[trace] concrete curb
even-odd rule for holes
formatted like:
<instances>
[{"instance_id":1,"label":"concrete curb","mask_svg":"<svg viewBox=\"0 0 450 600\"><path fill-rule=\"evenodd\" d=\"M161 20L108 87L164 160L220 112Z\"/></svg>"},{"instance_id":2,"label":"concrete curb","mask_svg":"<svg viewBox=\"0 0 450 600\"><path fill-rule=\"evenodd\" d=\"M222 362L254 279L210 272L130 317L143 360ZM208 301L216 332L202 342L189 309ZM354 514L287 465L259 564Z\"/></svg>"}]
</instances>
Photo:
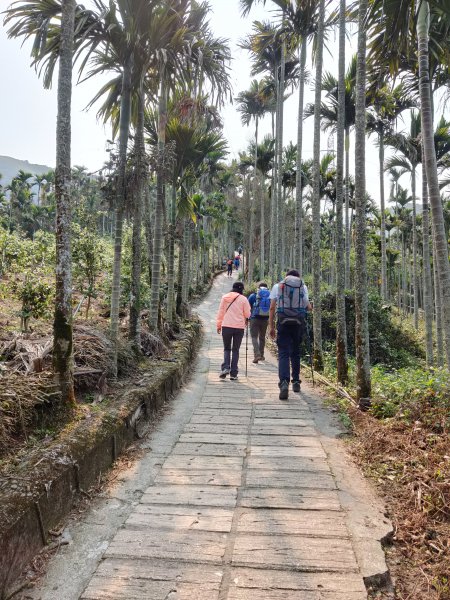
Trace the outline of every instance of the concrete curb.
<instances>
[{"instance_id":1,"label":"concrete curb","mask_svg":"<svg viewBox=\"0 0 450 600\"><path fill-rule=\"evenodd\" d=\"M152 374L148 383L142 380L137 387L126 390L119 400L112 405L110 413L81 421L70 431L65 430L63 435L45 450L40 449L38 462L33 452L20 464L16 475L0 479L7 491L1 493L0 522L0 597L4 597L7 590L34 556L48 544L48 531L56 527L72 508L77 495L93 485L101 473L105 472L132 441L139 437L143 426L154 414L182 385L187 371L198 350L202 337L200 322L193 322L182 340L177 342L173 355L175 362L158 363L158 372Z\"/></svg>"}]
</instances>

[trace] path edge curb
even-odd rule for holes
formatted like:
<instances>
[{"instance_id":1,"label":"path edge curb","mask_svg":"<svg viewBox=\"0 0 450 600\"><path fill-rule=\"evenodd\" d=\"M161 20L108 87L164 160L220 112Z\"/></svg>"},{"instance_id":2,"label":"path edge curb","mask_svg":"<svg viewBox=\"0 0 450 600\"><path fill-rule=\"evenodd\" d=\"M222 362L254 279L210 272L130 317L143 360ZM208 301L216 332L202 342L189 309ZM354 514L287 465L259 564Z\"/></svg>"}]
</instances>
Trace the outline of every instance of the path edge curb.
<instances>
[{"instance_id":1,"label":"path edge curb","mask_svg":"<svg viewBox=\"0 0 450 600\"><path fill-rule=\"evenodd\" d=\"M197 355L203 338L203 327L194 315L175 353L176 363L166 362L161 374L156 375L144 386L124 391L123 402L111 415L105 415L100 419L84 420L75 427L71 436L57 447L43 453L42 470L38 489L31 492L20 489L11 491L11 511L14 515L0 534L0 598L4 598L25 567L49 542L48 531L56 527L70 512L77 497L91 487L102 473L106 472L120 455L131 443L140 437L139 429L151 420L155 414L184 384L190 366Z\"/></svg>"}]
</instances>

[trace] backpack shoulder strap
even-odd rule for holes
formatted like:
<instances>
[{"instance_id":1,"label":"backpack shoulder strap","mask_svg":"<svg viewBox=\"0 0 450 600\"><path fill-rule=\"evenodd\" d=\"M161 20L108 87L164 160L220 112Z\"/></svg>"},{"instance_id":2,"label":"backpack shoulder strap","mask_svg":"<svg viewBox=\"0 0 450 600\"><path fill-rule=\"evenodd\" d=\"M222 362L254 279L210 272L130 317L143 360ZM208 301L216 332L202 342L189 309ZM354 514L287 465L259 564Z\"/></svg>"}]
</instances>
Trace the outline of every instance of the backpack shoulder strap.
<instances>
[{"instance_id":1,"label":"backpack shoulder strap","mask_svg":"<svg viewBox=\"0 0 450 600\"><path fill-rule=\"evenodd\" d=\"M240 294L237 294L236 296L228 306L225 312L225 313L228 312L228 311L232 304L236 301Z\"/></svg>"}]
</instances>

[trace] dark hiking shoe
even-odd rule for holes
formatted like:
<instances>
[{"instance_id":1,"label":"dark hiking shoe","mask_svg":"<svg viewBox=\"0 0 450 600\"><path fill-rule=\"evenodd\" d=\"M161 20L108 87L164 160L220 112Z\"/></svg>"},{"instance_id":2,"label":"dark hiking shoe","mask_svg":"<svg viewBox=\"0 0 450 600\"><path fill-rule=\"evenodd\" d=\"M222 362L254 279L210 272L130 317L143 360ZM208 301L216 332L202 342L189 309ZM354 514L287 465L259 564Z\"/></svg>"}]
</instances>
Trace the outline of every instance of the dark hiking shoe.
<instances>
[{"instance_id":1,"label":"dark hiking shoe","mask_svg":"<svg viewBox=\"0 0 450 600\"><path fill-rule=\"evenodd\" d=\"M266 361L265 356L260 356L259 359L261 361L265 361L265 359Z\"/></svg>"},{"instance_id":2,"label":"dark hiking shoe","mask_svg":"<svg viewBox=\"0 0 450 600\"><path fill-rule=\"evenodd\" d=\"M227 378L225 377L231 372L227 369L222 369L222 370L219 375L219 378L223 379Z\"/></svg>"},{"instance_id":3,"label":"dark hiking shoe","mask_svg":"<svg viewBox=\"0 0 450 600\"><path fill-rule=\"evenodd\" d=\"M238 379L238 375L231 375L230 378L231 381L237 381Z\"/></svg>"},{"instance_id":4,"label":"dark hiking shoe","mask_svg":"<svg viewBox=\"0 0 450 600\"><path fill-rule=\"evenodd\" d=\"M280 391L279 395L279 399L282 400L287 400L289 396L289 383L286 381L281 381L279 384Z\"/></svg>"},{"instance_id":5,"label":"dark hiking shoe","mask_svg":"<svg viewBox=\"0 0 450 600\"><path fill-rule=\"evenodd\" d=\"M301 391L301 386L300 381L293 381L292 386L293 392L298 393Z\"/></svg>"},{"instance_id":6,"label":"dark hiking shoe","mask_svg":"<svg viewBox=\"0 0 450 600\"><path fill-rule=\"evenodd\" d=\"M252 362L255 364L258 364L258 361L261 360L261 357L255 357Z\"/></svg>"}]
</instances>

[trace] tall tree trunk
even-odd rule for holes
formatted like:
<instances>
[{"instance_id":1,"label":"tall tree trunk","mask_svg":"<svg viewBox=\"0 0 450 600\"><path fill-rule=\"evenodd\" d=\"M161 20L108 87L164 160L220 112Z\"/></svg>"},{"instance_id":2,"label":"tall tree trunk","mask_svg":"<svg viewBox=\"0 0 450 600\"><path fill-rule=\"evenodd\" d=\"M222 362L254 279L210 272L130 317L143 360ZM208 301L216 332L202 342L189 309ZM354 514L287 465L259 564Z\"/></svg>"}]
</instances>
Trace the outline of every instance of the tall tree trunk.
<instances>
[{"instance_id":1,"label":"tall tree trunk","mask_svg":"<svg viewBox=\"0 0 450 600\"><path fill-rule=\"evenodd\" d=\"M170 206L170 222L168 262L167 277L167 313L166 317L169 323L173 322L175 315L175 238L176 216L176 176L174 175L172 186L172 190Z\"/></svg>"},{"instance_id":2,"label":"tall tree trunk","mask_svg":"<svg viewBox=\"0 0 450 600\"><path fill-rule=\"evenodd\" d=\"M408 309L408 296L407 292L408 288L407 273L406 250L406 245L404 232L402 230L401 234L402 270L402 312L405 317Z\"/></svg>"},{"instance_id":3,"label":"tall tree trunk","mask_svg":"<svg viewBox=\"0 0 450 600\"><path fill-rule=\"evenodd\" d=\"M71 109L73 44L76 0L66 0L62 4L61 29L61 43L58 81L56 145L55 195L56 205L56 287L53 332L53 362L56 378L60 388L62 401L67 406L72 408L75 404L73 370L73 339L72 304L71 241L70 237L71 227Z\"/></svg>"},{"instance_id":4,"label":"tall tree trunk","mask_svg":"<svg viewBox=\"0 0 450 600\"><path fill-rule=\"evenodd\" d=\"M356 322L355 333L357 398L361 406L365 405L371 394L371 379L369 353L369 339L368 316L366 237L366 199L365 176L365 144L366 122L365 88L366 76L366 40L365 21L367 12L368 0L360 0L358 19L358 38L355 110L355 201L356 208L355 235L355 308Z\"/></svg>"},{"instance_id":5,"label":"tall tree trunk","mask_svg":"<svg viewBox=\"0 0 450 600\"><path fill-rule=\"evenodd\" d=\"M181 226L183 229L179 238L178 243L178 262L177 285L176 311L179 316L183 316L183 309L182 311L183 301L182 295L183 293L183 279L184 275L183 264L183 259L185 250L184 245L184 234L183 221L181 221ZM203 254L203 264L205 259Z\"/></svg>"},{"instance_id":6,"label":"tall tree trunk","mask_svg":"<svg viewBox=\"0 0 450 600\"><path fill-rule=\"evenodd\" d=\"M164 196L164 159L166 132L167 110L167 95L164 69L162 66L161 70L160 93L158 111L158 134L157 181L154 233L151 298L149 316L149 325L151 329L156 330L158 326L158 321L160 298L161 264L161 258L163 238Z\"/></svg>"},{"instance_id":7,"label":"tall tree trunk","mask_svg":"<svg viewBox=\"0 0 450 600\"><path fill-rule=\"evenodd\" d=\"M285 272L286 264L286 240L288 232L287 231L288 225L286 221L286 187L282 186L283 192L282 198L282 202L280 206L280 220L283 226L280 229L281 246L280 255L280 272L283 273Z\"/></svg>"},{"instance_id":8,"label":"tall tree trunk","mask_svg":"<svg viewBox=\"0 0 450 600\"><path fill-rule=\"evenodd\" d=\"M345 120L345 24L346 0L340 0L339 25L339 64L338 87L338 112L337 135L336 211L336 339L337 375L338 381L344 385L348 379L347 342L345 307L345 260L343 220L343 213L344 191L343 187L344 171Z\"/></svg>"},{"instance_id":9,"label":"tall tree trunk","mask_svg":"<svg viewBox=\"0 0 450 600\"><path fill-rule=\"evenodd\" d=\"M428 192L427 175L425 171L425 165L422 160L422 227L423 249L423 304L425 315L425 345L427 361L427 366L432 367L434 362L433 357L433 305L431 277L430 252L430 208L428 204Z\"/></svg>"},{"instance_id":10,"label":"tall tree trunk","mask_svg":"<svg viewBox=\"0 0 450 600\"><path fill-rule=\"evenodd\" d=\"M299 85L298 115L297 128L297 145L296 168L296 217L295 228L296 232L295 239L294 264L296 262L301 275L303 276L303 233L302 210L302 149L303 127L304 95L305 73L305 68L307 53L307 39L305 35L301 41L299 63L300 61Z\"/></svg>"},{"instance_id":11,"label":"tall tree trunk","mask_svg":"<svg viewBox=\"0 0 450 600\"><path fill-rule=\"evenodd\" d=\"M345 288L350 290L350 260L351 238L350 206L350 191L349 178L350 174L349 161L350 139L350 131L348 127L345 130Z\"/></svg>"},{"instance_id":12,"label":"tall tree trunk","mask_svg":"<svg viewBox=\"0 0 450 600\"><path fill-rule=\"evenodd\" d=\"M446 358L447 366L450 370L450 264L448 258L448 243L446 238L442 206L440 196L434 140L432 102L431 97L429 67L429 51L428 46L429 24L429 2L425 0L420 5L417 25L419 70L419 85L421 109L422 135L430 204L431 208L434 240L438 275L442 301L443 317L443 330L445 342Z\"/></svg>"},{"instance_id":13,"label":"tall tree trunk","mask_svg":"<svg viewBox=\"0 0 450 600\"><path fill-rule=\"evenodd\" d=\"M255 118L255 145L254 162L253 185L253 201L250 205L250 226L249 247L251 260L249 261L248 282L250 286L253 280L254 256L254 244L255 214L258 196L258 179L257 175L258 147L258 117Z\"/></svg>"},{"instance_id":14,"label":"tall tree trunk","mask_svg":"<svg viewBox=\"0 0 450 600\"><path fill-rule=\"evenodd\" d=\"M436 361L438 367L443 367L444 363L443 334L442 304L442 295L438 270L438 265L436 257L436 248L435 241L433 238L433 263L434 285L435 310L436 332Z\"/></svg>"},{"instance_id":15,"label":"tall tree trunk","mask_svg":"<svg viewBox=\"0 0 450 600\"><path fill-rule=\"evenodd\" d=\"M379 166L380 188L380 200L381 222L380 232L381 246L381 297L385 303L388 299L387 270L386 239L385 208L385 197L384 174L384 128L382 128L379 134Z\"/></svg>"},{"instance_id":16,"label":"tall tree trunk","mask_svg":"<svg viewBox=\"0 0 450 600\"><path fill-rule=\"evenodd\" d=\"M269 241L269 267L268 271L273 284L276 279L275 267L276 255L276 243L277 239L276 235L277 223L277 209L276 202L277 196L276 192L277 178L277 139L274 120L274 115L272 112L272 138L274 141L274 157L272 169L272 179L270 201L270 229L271 233ZM278 90L278 69L276 69L274 75L275 84ZM277 101L276 116L278 113L278 103Z\"/></svg>"},{"instance_id":17,"label":"tall tree trunk","mask_svg":"<svg viewBox=\"0 0 450 600\"><path fill-rule=\"evenodd\" d=\"M137 179L133 210L132 258L132 268L131 289L130 310L129 339L133 342L133 346L136 351L140 353L141 347L141 325L140 321L141 301L141 283L142 257L141 241L142 219L142 210L145 200L146 176L144 132L145 98L143 86L139 89L138 110L135 140L136 174Z\"/></svg>"},{"instance_id":18,"label":"tall tree trunk","mask_svg":"<svg viewBox=\"0 0 450 600\"><path fill-rule=\"evenodd\" d=\"M183 220L183 252L181 257L182 265L181 293L181 297L184 304L186 304L188 300L189 292L189 271L190 249L189 223L185 217ZM209 267L208 269L208 276L209 274Z\"/></svg>"},{"instance_id":19,"label":"tall tree trunk","mask_svg":"<svg viewBox=\"0 0 450 600\"><path fill-rule=\"evenodd\" d=\"M411 175L412 191L412 228L413 250L412 248L413 256L413 271L412 275L413 295L414 323L415 329L418 329L418 279L417 270L418 268L417 263L418 247L417 236L416 213L416 166L414 163Z\"/></svg>"},{"instance_id":20,"label":"tall tree trunk","mask_svg":"<svg viewBox=\"0 0 450 600\"><path fill-rule=\"evenodd\" d=\"M285 229L285 223L283 223L283 187L282 183L283 173L283 130L284 108L285 78L286 42L283 37L281 52L281 59L279 83L277 102L279 103L277 126L277 138L278 142L277 149L277 234L276 260L277 270L276 276L277 280L281 278L282 262L282 239Z\"/></svg>"},{"instance_id":21,"label":"tall tree trunk","mask_svg":"<svg viewBox=\"0 0 450 600\"><path fill-rule=\"evenodd\" d=\"M152 267L153 245L153 229L152 225L153 215L153 207L152 196L150 188L148 184L145 187L145 191L144 218L144 223L146 239L147 249L147 264L149 281L149 285L151 286L152 276Z\"/></svg>"},{"instance_id":22,"label":"tall tree trunk","mask_svg":"<svg viewBox=\"0 0 450 600\"><path fill-rule=\"evenodd\" d=\"M260 231L261 229L260 238L260 278L262 281L265 277L265 187L263 181L264 175L261 175L262 183L261 187L260 208Z\"/></svg>"},{"instance_id":23,"label":"tall tree trunk","mask_svg":"<svg viewBox=\"0 0 450 600\"><path fill-rule=\"evenodd\" d=\"M317 370L323 370L321 306L321 263L320 256L321 238L320 215L320 118L323 59L325 0L319 0L319 17L317 37L315 85L314 120L313 161L313 184L312 207L312 261L314 305L313 318L314 342L314 365Z\"/></svg>"},{"instance_id":24,"label":"tall tree trunk","mask_svg":"<svg viewBox=\"0 0 450 600\"><path fill-rule=\"evenodd\" d=\"M122 83L120 107L119 140L118 173L117 190L115 212L114 260L111 299L111 312L110 333L113 345L113 367L116 376L117 374L117 358L119 331L119 314L121 275L122 243L123 225L126 189L126 171L127 149L128 140L131 116L131 84L132 64L131 57L125 62L122 78Z\"/></svg>"}]
</instances>

